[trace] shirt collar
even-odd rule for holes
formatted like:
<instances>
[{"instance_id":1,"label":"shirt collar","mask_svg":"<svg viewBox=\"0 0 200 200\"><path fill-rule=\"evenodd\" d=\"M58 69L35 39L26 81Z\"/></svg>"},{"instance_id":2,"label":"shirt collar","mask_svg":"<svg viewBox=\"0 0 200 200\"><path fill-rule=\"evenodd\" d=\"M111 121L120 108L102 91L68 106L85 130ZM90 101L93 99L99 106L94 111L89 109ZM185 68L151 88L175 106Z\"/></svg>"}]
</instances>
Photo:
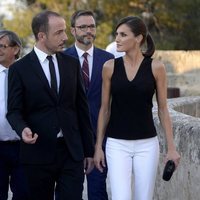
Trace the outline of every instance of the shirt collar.
<instances>
[{"instance_id":1,"label":"shirt collar","mask_svg":"<svg viewBox=\"0 0 200 200\"><path fill-rule=\"evenodd\" d=\"M85 52L87 52L92 58L93 54L94 47L92 44L92 46L89 50L85 51L84 51L81 49L75 44L75 47L77 51L79 58L82 57Z\"/></svg>"},{"instance_id":2,"label":"shirt collar","mask_svg":"<svg viewBox=\"0 0 200 200\"><path fill-rule=\"evenodd\" d=\"M34 50L40 62L43 63L48 55L49 54L47 54L39 49L35 46L34 45ZM50 55L55 59L56 59L56 54L52 54L54 55Z\"/></svg>"},{"instance_id":3,"label":"shirt collar","mask_svg":"<svg viewBox=\"0 0 200 200\"><path fill-rule=\"evenodd\" d=\"M9 69L0 64L0 73L6 70L7 70Z\"/></svg>"}]
</instances>

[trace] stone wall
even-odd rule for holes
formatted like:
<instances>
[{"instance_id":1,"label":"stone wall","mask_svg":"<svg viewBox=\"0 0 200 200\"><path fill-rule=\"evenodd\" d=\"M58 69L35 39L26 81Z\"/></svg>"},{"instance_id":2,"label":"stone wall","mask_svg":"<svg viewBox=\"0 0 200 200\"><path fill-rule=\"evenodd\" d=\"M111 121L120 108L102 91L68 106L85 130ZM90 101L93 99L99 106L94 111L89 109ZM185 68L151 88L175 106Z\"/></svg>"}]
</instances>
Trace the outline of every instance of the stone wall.
<instances>
[{"instance_id":1,"label":"stone wall","mask_svg":"<svg viewBox=\"0 0 200 200\"><path fill-rule=\"evenodd\" d=\"M162 180L162 175L164 167L164 163L163 159L166 152L166 146L165 137L162 129L159 122L156 105L154 107L154 119L160 142L161 154L157 177L154 200L200 200L199 182L200 184L200 96L195 97L182 97L168 100L169 109L173 124L173 131L176 145L178 150L181 155L181 160L177 170L174 173L172 179L168 182Z\"/></svg>"},{"instance_id":2,"label":"stone wall","mask_svg":"<svg viewBox=\"0 0 200 200\"><path fill-rule=\"evenodd\" d=\"M166 51L158 50L160 51L156 51L154 57L160 60L162 60L166 67L167 76L168 80L168 87L176 87L180 88L180 95L183 96L199 96L200 94L200 78L199 80L200 74L200 51Z\"/></svg>"}]
</instances>

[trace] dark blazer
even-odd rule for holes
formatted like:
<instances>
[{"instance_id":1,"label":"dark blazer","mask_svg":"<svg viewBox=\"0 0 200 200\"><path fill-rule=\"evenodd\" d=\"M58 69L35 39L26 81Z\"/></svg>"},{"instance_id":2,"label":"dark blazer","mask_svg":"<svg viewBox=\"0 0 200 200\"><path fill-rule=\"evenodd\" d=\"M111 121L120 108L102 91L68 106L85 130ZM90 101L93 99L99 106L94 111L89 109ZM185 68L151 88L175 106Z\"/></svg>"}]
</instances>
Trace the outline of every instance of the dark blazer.
<instances>
[{"instance_id":1,"label":"dark blazer","mask_svg":"<svg viewBox=\"0 0 200 200\"><path fill-rule=\"evenodd\" d=\"M102 69L105 62L110 59L114 59L114 55L101 49L94 47L94 52L93 57L94 55L93 62L92 75L87 95L90 111L91 118L92 122L93 129L96 137L97 123L99 111L101 104L101 100L102 80ZM64 53L68 55L74 56L74 57L78 58L78 55L75 46L69 47L71 48L66 49Z\"/></svg>"},{"instance_id":2,"label":"dark blazer","mask_svg":"<svg viewBox=\"0 0 200 200\"><path fill-rule=\"evenodd\" d=\"M38 59L34 51L31 52L15 63L9 68L8 101L8 109L7 118L13 129L21 136L22 131L25 127L29 127L33 133L38 133L38 138L35 144L27 144L23 142L21 144L21 158L23 163L36 164L40 164L51 163L55 157L55 152L57 138L57 134L61 128L68 148L68 149L73 159L80 162L85 157L93 157L94 150L93 141L92 130L86 96L84 91L83 82L80 71L80 65L78 60L70 56L65 55L62 53L58 53L57 57L60 75L60 83L59 94L57 97L51 89Z\"/></svg>"}]
</instances>

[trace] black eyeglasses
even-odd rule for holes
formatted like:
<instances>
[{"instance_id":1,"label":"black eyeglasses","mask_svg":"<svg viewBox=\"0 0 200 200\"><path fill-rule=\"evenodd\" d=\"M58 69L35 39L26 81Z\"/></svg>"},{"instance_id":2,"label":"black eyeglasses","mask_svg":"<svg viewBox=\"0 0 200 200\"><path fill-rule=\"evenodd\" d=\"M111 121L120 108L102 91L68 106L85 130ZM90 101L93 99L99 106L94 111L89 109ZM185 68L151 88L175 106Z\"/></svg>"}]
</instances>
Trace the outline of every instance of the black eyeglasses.
<instances>
[{"instance_id":1,"label":"black eyeglasses","mask_svg":"<svg viewBox=\"0 0 200 200\"><path fill-rule=\"evenodd\" d=\"M2 44L0 44L0 49L7 49L5 48L10 47L10 45Z\"/></svg>"},{"instance_id":2,"label":"black eyeglasses","mask_svg":"<svg viewBox=\"0 0 200 200\"><path fill-rule=\"evenodd\" d=\"M92 31L94 31L96 28L95 24L90 24L92 25L85 25L75 26L75 28L79 28L81 31L85 32L89 29L88 28Z\"/></svg>"}]
</instances>

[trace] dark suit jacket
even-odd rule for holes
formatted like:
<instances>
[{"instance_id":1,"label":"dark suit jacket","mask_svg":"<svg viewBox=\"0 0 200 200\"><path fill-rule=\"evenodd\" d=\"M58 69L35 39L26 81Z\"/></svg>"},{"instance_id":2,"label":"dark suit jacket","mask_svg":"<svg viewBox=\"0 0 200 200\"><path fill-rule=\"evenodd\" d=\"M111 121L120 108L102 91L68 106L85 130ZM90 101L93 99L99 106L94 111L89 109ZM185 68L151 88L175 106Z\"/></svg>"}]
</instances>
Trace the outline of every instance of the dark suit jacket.
<instances>
[{"instance_id":1,"label":"dark suit jacket","mask_svg":"<svg viewBox=\"0 0 200 200\"><path fill-rule=\"evenodd\" d=\"M93 157L93 140L92 127L90 121L89 111L87 103L87 99L84 91L83 82L80 71L80 65L78 60L70 56L65 55L62 53L58 53L57 57L60 75L60 87L58 96L55 95L51 89L39 61L34 51L32 51L21 59L12 65L9 70L8 101L8 108L7 119L15 131L21 136L22 131L25 127L29 127L33 133L38 133L38 138L35 144L26 144L22 141L21 148L21 158L23 163L38 164L51 163L55 157L55 152L57 138L57 134L61 128L68 148L68 149L73 159L79 161L86 157Z\"/></svg>"},{"instance_id":2,"label":"dark suit jacket","mask_svg":"<svg viewBox=\"0 0 200 200\"><path fill-rule=\"evenodd\" d=\"M97 123L99 111L101 104L101 100L102 80L102 69L105 62L110 59L114 59L114 55L101 49L94 47L94 52L93 57L94 55L93 62L92 75L90 83L88 93L87 91L87 96L89 105L91 118L92 122L93 129L96 137ZM78 55L75 46L69 47L71 48L66 49L64 53L68 55L74 56L74 57L78 58Z\"/></svg>"}]
</instances>

